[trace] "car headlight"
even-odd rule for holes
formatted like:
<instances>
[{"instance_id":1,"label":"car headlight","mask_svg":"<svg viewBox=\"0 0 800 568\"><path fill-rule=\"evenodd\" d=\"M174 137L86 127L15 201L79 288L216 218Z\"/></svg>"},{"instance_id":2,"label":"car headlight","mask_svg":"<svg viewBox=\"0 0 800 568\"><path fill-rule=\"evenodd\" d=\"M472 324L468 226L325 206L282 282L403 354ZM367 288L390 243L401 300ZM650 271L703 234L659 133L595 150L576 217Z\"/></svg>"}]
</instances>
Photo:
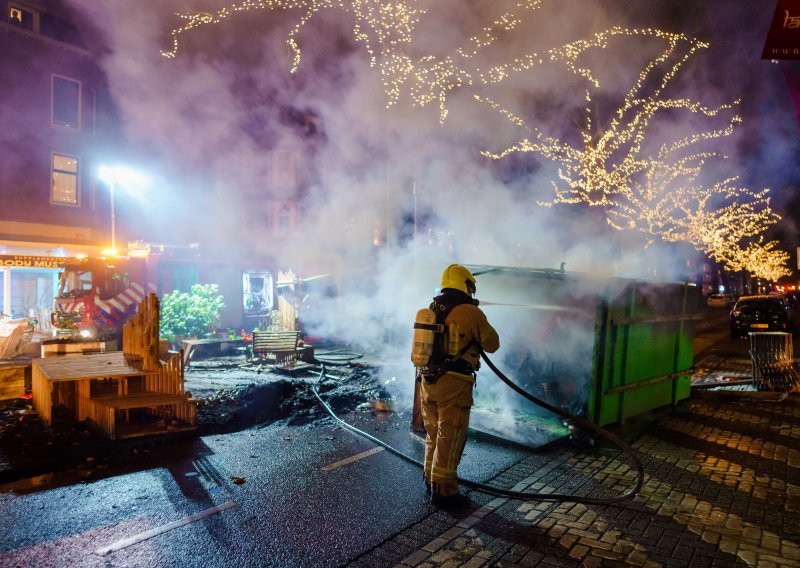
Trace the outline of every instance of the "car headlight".
<instances>
[{"instance_id":1,"label":"car headlight","mask_svg":"<svg viewBox=\"0 0 800 568\"><path fill-rule=\"evenodd\" d=\"M741 311L739 310L735 310L732 312L732 316L735 317L739 317L741 315Z\"/></svg>"}]
</instances>

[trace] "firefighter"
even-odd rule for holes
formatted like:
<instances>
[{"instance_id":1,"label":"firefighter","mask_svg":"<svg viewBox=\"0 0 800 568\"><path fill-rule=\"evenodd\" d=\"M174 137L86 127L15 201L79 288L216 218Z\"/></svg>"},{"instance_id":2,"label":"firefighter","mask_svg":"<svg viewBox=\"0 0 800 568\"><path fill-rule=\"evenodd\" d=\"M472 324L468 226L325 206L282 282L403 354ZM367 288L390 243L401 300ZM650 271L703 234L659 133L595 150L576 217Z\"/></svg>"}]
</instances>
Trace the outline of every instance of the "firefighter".
<instances>
[{"instance_id":1,"label":"firefighter","mask_svg":"<svg viewBox=\"0 0 800 568\"><path fill-rule=\"evenodd\" d=\"M426 434L424 473L426 485L430 491L432 504L441 507L464 505L469 502L468 496L460 495L456 471L464 449L473 397L472 393L479 365L480 349L492 353L499 349L499 337L474 298L477 283L470 271L461 265L454 264L447 267L442 274L440 295L434 298L431 309L443 315L447 331L445 341L448 355L442 367L443 374L437 377L424 377L420 382L420 403Z\"/></svg>"}]
</instances>

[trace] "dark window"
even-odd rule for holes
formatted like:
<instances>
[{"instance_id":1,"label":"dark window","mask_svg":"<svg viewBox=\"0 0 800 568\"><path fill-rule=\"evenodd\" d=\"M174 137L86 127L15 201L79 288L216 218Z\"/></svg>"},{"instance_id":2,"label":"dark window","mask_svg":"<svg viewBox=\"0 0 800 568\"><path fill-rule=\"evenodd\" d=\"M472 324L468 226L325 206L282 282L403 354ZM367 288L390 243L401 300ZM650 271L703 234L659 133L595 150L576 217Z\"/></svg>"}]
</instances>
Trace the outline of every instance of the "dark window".
<instances>
[{"instance_id":1,"label":"dark window","mask_svg":"<svg viewBox=\"0 0 800 568\"><path fill-rule=\"evenodd\" d=\"M113 267L109 267L106 273L106 276L101 283L99 293L101 299L106 300L112 298L126 290L129 285L129 277L128 273Z\"/></svg>"},{"instance_id":2,"label":"dark window","mask_svg":"<svg viewBox=\"0 0 800 568\"><path fill-rule=\"evenodd\" d=\"M80 102L81 84L77 81L55 76L53 76L52 93L52 118L55 125L78 129L80 126Z\"/></svg>"},{"instance_id":3,"label":"dark window","mask_svg":"<svg viewBox=\"0 0 800 568\"><path fill-rule=\"evenodd\" d=\"M271 273L251 273L247 272L243 274L243 307L246 315L267 315L273 306L273 279Z\"/></svg>"}]
</instances>

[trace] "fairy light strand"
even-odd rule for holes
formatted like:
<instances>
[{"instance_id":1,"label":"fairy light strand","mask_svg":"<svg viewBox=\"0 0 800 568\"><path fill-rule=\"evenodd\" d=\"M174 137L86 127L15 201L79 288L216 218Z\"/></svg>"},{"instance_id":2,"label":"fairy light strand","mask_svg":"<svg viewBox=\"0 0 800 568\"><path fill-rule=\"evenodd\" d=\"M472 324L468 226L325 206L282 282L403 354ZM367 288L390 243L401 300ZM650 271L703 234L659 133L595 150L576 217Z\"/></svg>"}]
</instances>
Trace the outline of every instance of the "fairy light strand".
<instances>
[{"instance_id":1,"label":"fairy light strand","mask_svg":"<svg viewBox=\"0 0 800 568\"><path fill-rule=\"evenodd\" d=\"M763 244L763 233L781 219L770 207L767 189L757 193L737 186L735 176L707 186L698 180L706 160L725 157L710 151L685 154L698 145L731 135L742 119L736 112L740 101L711 108L690 99L664 97L664 91L694 54L709 45L678 34L672 34L653 29L629 29L617 27L583 40L550 50L545 55L531 54L507 64L493 67L482 78L484 82L501 82L511 74L528 70L547 61L565 63L568 70L587 81L590 87L585 91L585 115L580 135L581 145L572 145L561 139L543 134L538 128L527 126L524 120L492 99L475 95L475 100L493 109L514 125L525 129L529 134L504 150L482 154L498 160L518 152L532 152L557 165L557 180L552 181L554 198L540 204L583 204L603 208L608 223L613 229L642 232L649 241L687 242L733 271L746 270L754 275L772 279L790 273L786 267L787 253L777 250L775 242ZM659 38L666 42L662 51L646 63L607 126L601 133L593 133L592 90L601 86L590 68L577 65L579 57L590 49L606 49L611 38L645 36ZM661 112L683 111L711 119L729 115L723 126L704 131L697 131L661 145L655 155L643 152L650 123Z\"/></svg>"},{"instance_id":2,"label":"fairy light strand","mask_svg":"<svg viewBox=\"0 0 800 568\"><path fill-rule=\"evenodd\" d=\"M691 58L708 44L689 37L652 28L633 29L616 26L587 38L540 52L527 53L508 62L483 69L471 63L481 51L493 45L502 35L521 26L527 14L540 8L541 0L520 0L448 56L410 55L414 30L428 10L431 0L244 0L215 11L177 15L184 23L170 32L171 49L161 52L164 57L175 58L183 35L199 27L222 23L238 13L259 10L295 10L301 13L285 39L292 55L290 71L294 74L301 65L301 49L298 37L308 22L321 10L338 9L354 15L353 37L365 50L371 66L379 68L388 109L407 94L414 107L437 103L440 125L448 118L447 99L453 90L476 85L491 86L544 64L559 64L588 83L579 147L527 126L522 118L488 97L474 95L474 100L493 109L517 127L526 129L530 134L503 150L482 154L498 160L518 152L531 152L557 164L557 180L552 180L554 199L539 204L549 206L559 203L580 204L604 208L609 226L619 230L634 230L669 242L686 241L733 270L746 270L762 277L786 274L787 255L774 242L764 243L760 235L781 218L770 210L767 190L755 192L735 186L736 177L706 187L697 181L705 160L718 156L711 151L678 156L699 144L731 135L742 119L735 111L739 101L710 108L688 98L667 98L662 94ZM591 49L605 49L614 38L656 38L664 41L664 48L644 66L603 132L593 132L595 121L591 111L592 89L600 89L600 82L589 66L579 64L579 58ZM728 114L725 125L711 130L694 132L662 146L654 156L642 151L652 119L661 112L678 110L711 119Z\"/></svg>"},{"instance_id":3,"label":"fairy light strand","mask_svg":"<svg viewBox=\"0 0 800 568\"><path fill-rule=\"evenodd\" d=\"M524 20L524 15L539 8L542 0L520 0L509 10L468 40L468 47L457 48L453 56L438 57L428 54L413 57L405 53L411 49L413 33L417 25L426 14L431 0L415 0L388 2L384 0L245 0L211 13L207 12L177 15L185 22L170 32L170 49L161 52L164 57L175 58L179 52L183 35L199 27L223 22L239 12L255 11L299 10L301 15L289 32L286 41L292 54L291 73L297 72L301 62L301 49L297 38L309 20L322 9L338 9L354 15L353 38L365 48L371 66L378 67L386 96L387 109L398 103L404 93L408 94L412 105L422 107L435 102L439 107L439 124L444 124L448 115L447 100L451 91L480 82L481 70L468 68L467 62L496 41L501 34L515 30Z\"/></svg>"}]
</instances>

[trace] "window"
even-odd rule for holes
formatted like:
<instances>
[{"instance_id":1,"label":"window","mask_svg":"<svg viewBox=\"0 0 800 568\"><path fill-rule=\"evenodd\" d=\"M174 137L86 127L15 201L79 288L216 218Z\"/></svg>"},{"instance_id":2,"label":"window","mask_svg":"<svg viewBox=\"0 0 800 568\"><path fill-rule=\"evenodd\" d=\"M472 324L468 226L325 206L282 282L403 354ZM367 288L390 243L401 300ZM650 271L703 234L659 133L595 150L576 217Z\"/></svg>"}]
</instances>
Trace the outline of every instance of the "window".
<instances>
[{"instance_id":1,"label":"window","mask_svg":"<svg viewBox=\"0 0 800 568\"><path fill-rule=\"evenodd\" d=\"M270 187L277 189L295 189L297 186L297 156L296 152L289 150L275 150L270 152L271 158Z\"/></svg>"},{"instance_id":2,"label":"window","mask_svg":"<svg viewBox=\"0 0 800 568\"><path fill-rule=\"evenodd\" d=\"M99 290L100 299L107 300L112 298L123 292L129 287L130 283L129 274L120 268L108 266L104 277L100 283Z\"/></svg>"},{"instance_id":3,"label":"window","mask_svg":"<svg viewBox=\"0 0 800 568\"><path fill-rule=\"evenodd\" d=\"M90 270L66 270L60 274L60 278L58 296L63 297L71 296L72 297L79 297L88 295L92 291L93 277L93 272Z\"/></svg>"},{"instance_id":4,"label":"window","mask_svg":"<svg viewBox=\"0 0 800 568\"><path fill-rule=\"evenodd\" d=\"M74 205L78 205L78 158L57 154L53 154L52 161L52 185L51 200L53 203Z\"/></svg>"},{"instance_id":5,"label":"window","mask_svg":"<svg viewBox=\"0 0 800 568\"><path fill-rule=\"evenodd\" d=\"M272 202L271 232L274 236L287 236L296 230L299 213L297 203L293 202Z\"/></svg>"},{"instance_id":6,"label":"window","mask_svg":"<svg viewBox=\"0 0 800 568\"><path fill-rule=\"evenodd\" d=\"M77 129L80 128L80 110L81 84L77 81L53 75L52 88L52 121L54 125Z\"/></svg>"},{"instance_id":7,"label":"window","mask_svg":"<svg viewBox=\"0 0 800 568\"><path fill-rule=\"evenodd\" d=\"M273 306L273 279L271 273L257 273L245 272L243 275L243 306L245 315L254 316L267 315Z\"/></svg>"},{"instance_id":8,"label":"window","mask_svg":"<svg viewBox=\"0 0 800 568\"><path fill-rule=\"evenodd\" d=\"M13 4L9 4L8 19L9 23L10 23L30 31L38 32L39 24L39 14L27 8L11 3Z\"/></svg>"},{"instance_id":9,"label":"window","mask_svg":"<svg viewBox=\"0 0 800 568\"><path fill-rule=\"evenodd\" d=\"M84 131L93 134L95 133L96 123L96 91L92 88L88 97L84 97L84 101L85 109L82 118L82 126Z\"/></svg>"}]
</instances>

